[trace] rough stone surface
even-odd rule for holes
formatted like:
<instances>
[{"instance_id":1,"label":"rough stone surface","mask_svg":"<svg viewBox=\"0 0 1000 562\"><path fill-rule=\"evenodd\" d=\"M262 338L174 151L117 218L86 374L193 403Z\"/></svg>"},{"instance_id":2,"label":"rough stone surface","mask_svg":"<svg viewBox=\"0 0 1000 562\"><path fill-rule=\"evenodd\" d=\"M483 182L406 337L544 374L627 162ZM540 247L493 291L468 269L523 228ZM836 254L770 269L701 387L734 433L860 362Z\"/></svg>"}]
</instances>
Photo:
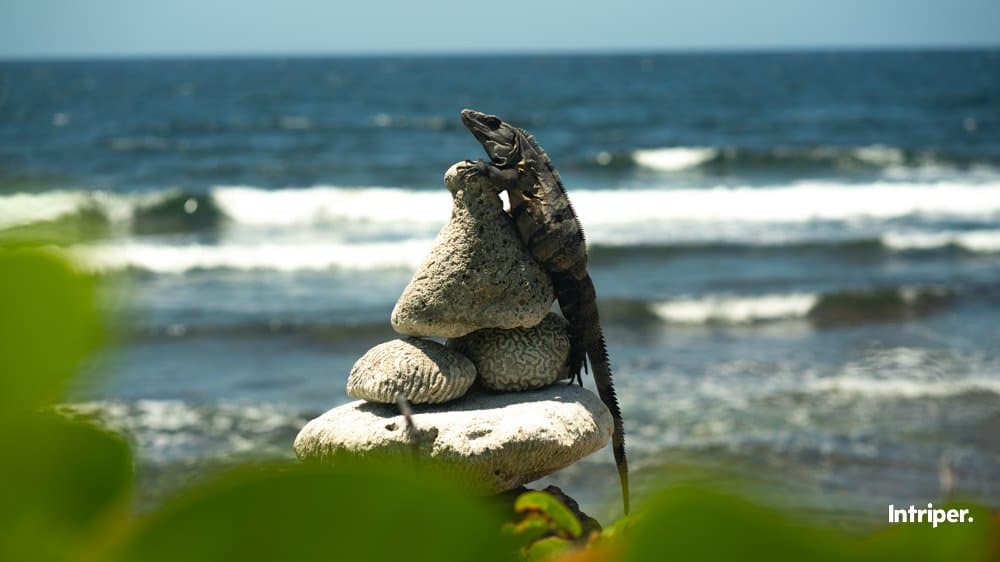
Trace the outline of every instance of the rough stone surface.
<instances>
[{"instance_id":1,"label":"rough stone surface","mask_svg":"<svg viewBox=\"0 0 1000 562\"><path fill-rule=\"evenodd\" d=\"M469 359L459 353L433 341L408 337L390 341L373 347L355 363L348 379L347 394L353 397L380 403L395 403L397 395L401 393L412 404L441 403L458 398L465 394L476 378L476 368Z\"/></svg>"},{"instance_id":2,"label":"rough stone surface","mask_svg":"<svg viewBox=\"0 0 1000 562\"><path fill-rule=\"evenodd\" d=\"M293 447L301 461L332 462L338 453L409 455L415 438L420 456L442 461L457 474L480 484L486 493L496 493L512 489L558 470L604 447L608 442L612 429L611 414L597 396L582 387L566 384L531 392L494 394L474 390L458 401L446 405L417 407L412 418L416 429L415 436L411 434L402 415L393 406L357 401L335 408L308 423L297 436Z\"/></svg>"},{"instance_id":3,"label":"rough stone surface","mask_svg":"<svg viewBox=\"0 0 1000 562\"><path fill-rule=\"evenodd\" d=\"M503 210L496 186L486 178L476 177L465 179L457 173L458 163L445 173L445 183L453 197L452 219L439 233L434 246L398 300L391 316L392 327L399 333L416 336L459 337L479 329L529 327L537 325L550 310L554 295L549 276L524 248L511 219Z\"/></svg>"},{"instance_id":4,"label":"rough stone surface","mask_svg":"<svg viewBox=\"0 0 1000 562\"><path fill-rule=\"evenodd\" d=\"M561 316L550 312L540 324L532 328L500 329L486 329L477 331L460 338L449 340L448 345L470 359L475 364L480 383L488 389L502 391L520 391L542 388L568 376L568 360L570 349L570 342L567 332L567 323Z\"/></svg>"}]
</instances>

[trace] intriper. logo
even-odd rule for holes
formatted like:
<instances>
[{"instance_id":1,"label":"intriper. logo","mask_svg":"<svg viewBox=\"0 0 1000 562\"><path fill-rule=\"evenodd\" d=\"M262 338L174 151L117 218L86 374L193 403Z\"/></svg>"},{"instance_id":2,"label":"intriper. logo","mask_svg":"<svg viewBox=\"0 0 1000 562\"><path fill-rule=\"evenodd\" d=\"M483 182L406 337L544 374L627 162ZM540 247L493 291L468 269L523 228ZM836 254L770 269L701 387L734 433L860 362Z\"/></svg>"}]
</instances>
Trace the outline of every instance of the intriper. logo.
<instances>
[{"instance_id":1,"label":"intriper. logo","mask_svg":"<svg viewBox=\"0 0 1000 562\"><path fill-rule=\"evenodd\" d=\"M926 508L916 508L913 504L906 508L895 508L893 504L889 504L889 523L929 523L935 528L942 523L973 523L973 517L969 515L969 509L948 509L934 508L932 503L928 503Z\"/></svg>"}]
</instances>

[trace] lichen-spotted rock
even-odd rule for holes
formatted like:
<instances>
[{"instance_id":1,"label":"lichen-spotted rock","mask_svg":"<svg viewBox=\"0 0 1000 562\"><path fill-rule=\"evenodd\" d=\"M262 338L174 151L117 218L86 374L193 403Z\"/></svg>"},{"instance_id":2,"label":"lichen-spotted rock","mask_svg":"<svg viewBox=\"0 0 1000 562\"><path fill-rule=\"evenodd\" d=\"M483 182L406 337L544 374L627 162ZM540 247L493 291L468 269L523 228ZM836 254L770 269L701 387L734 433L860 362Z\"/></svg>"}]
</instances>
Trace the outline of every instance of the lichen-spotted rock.
<instances>
[{"instance_id":1,"label":"lichen-spotted rock","mask_svg":"<svg viewBox=\"0 0 1000 562\"><path fill-rule=\"evenodd\" d=\"M497 187L486 177L466 177L458 172L460 164L455 164L445 173L445 183L453 197L452 218L438 235L434 245L395 305L391 318L392 327L401 334L416 336L458 337L480 329L530 327L538 324L548 312L555 297L549 276L525 249L511 219L503 210Z\"/></svg>"},{"instance_id":2,"label":"lichen-spotted rock","mask_svg":"<svg viewBox=\"0 0 1000 562\"><path fill-rule=\"evenodd\" d=\"M400 394L413 404L426 404L441 403L458 398L465 394L476 378L476 368L469 359L459 353L433 341L409 337L379 344L371 349L354 364L347 383L347 395L373 402L394 403Z\"/></svg>"},{"instance_id":3,"label":"lichen-spotted rock","mask_svg":"<svg viewBox=\"0 0 1000 562\"><path fill-rule=\"evenodd\" d=\"M449 340L448 345L473 361L476 367L480 383L487 388L500 391L521 391L541 388L568 376L568 359L570 351L570 342L567 332L567 323L561 316L550 312L538 325L531 328L501 329L486 329L477 331L460 338Z\"/></svg>"},{"instance_id":4,"label":"lichen-spotted rock","mask_svg":"<svg viewBox=\"0 0 1000 562\"><path fill-rule=\"evenodd\" d=\"M294 447L297 457L306 462L334 463L339 453L410 456L415 448L419 456L444 462L441 468L479 484L484 493L495 493L512 489L561 469L602 448L607 444L612 430L611 414L598 397L585 388L573 385L555 385L538 391L497 394L474 390L459 400L448 404L417 407L412 417L415 432L410 431L403 417L393 405L356 401L333 409L308 423L295 438Z\"/></svg>"}]
</instances>

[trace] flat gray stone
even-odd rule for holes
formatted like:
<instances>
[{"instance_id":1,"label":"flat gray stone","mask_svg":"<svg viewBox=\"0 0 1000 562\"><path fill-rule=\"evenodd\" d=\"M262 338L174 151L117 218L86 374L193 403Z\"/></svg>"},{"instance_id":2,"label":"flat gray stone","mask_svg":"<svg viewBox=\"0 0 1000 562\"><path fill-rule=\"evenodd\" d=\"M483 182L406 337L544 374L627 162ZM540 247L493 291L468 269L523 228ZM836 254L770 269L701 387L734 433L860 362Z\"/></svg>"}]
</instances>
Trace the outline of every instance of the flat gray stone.
<instances>
[{"instance_id":1,"label":"flat gray stone","mask_svg":"<svg viewBox=\"0 0 1000 562\"><path fill-rule=\"evenodd\" d=\"M476 367L480 383L488 389L502 391L522 391L542 388L568 376L568 361L570 350L570 342L567 331L567 323L561 316L550 312L539 325L530 328L500 329L484 329L449 341L447 345L472 360Z\"/></svg>"},{"instance_id":2,"label":"flat gray stone","mask_svg":"<svg viewBox=\"0 0 1000 562\"><path fill-rule=\"evenodd\" d=\"M549 276L525 249L511 219L503 210L497 187L486 178L476 177L467 180L458 175L456 163L445 173L445 183L453 197L452 218L438 235L434 246L397 301L391 317L392 326L398 333L415 336L458 337L480 329L529 327L537 325L550 310L554 295Z\"/></svg>"},{"instance_id":3,"label":"flat gray stone","mask_svg":"<svg viewBox=\"0 0 1000 562\"><path fill-rule=\"evenodd\" d=\"M335 408L308 423L295 438L294 448L299 459L305 462L333 463L338 453L411 455L411 437L416 438L421 456L445 462L449 469L480 484L486 494L506 491L554 472L604 447L608 442L612 429L612 419L608 410L596 395L582 387L567 384L553 386L532 392L496 394L474 391L457 401L444 405L416 407L413 419L417 434L412 437L403 416L393 406L357 401Z\"/></svg>"},{"instance_id":4,"label":"flat gray stone","mask_svg":"<svg viewBox=\"0 0 1000 562\"><path fill-rule=\"evenodd\" d=\"M413 404L426 404L441 403L458 398L465 394L476 378L475 365L465 356L434 341L408 337L389 341L372 348L355 363L347 381L347 395L375 402L392 404L400 394Z\"/></svg>"}]
</instances>

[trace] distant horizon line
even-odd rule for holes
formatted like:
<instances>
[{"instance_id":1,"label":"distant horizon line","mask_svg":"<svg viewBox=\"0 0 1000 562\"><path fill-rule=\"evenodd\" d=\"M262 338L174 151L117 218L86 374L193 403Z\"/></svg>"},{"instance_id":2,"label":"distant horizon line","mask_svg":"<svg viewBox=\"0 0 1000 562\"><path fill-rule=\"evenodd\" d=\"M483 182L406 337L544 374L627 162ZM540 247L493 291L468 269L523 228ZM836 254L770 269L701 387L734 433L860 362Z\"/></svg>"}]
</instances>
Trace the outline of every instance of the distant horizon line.
<instances>
[{"instance_id":1,"label":"distant horizon line","mask_svg":"<svg viewBox=\"0 0 1000 562\"><path fill-rule=\"evenodd\" d=\"M440 50L396 51L390 50L350 51L197 52L151 53L16 54L12 55L0 55L0 62L68 62L138 60L193 60L197 59L216 60L286 59L293 58L311 59L394 58L450 58L488 57L547 56L622 56L653 55L741 55L768 54L938 52L1000 51L1000 43L990 44L855 45L835 45L736 47L697 47L601 48L592 49L578 48L551 48L496 50Z\"/></svg>"}]
</instances>

